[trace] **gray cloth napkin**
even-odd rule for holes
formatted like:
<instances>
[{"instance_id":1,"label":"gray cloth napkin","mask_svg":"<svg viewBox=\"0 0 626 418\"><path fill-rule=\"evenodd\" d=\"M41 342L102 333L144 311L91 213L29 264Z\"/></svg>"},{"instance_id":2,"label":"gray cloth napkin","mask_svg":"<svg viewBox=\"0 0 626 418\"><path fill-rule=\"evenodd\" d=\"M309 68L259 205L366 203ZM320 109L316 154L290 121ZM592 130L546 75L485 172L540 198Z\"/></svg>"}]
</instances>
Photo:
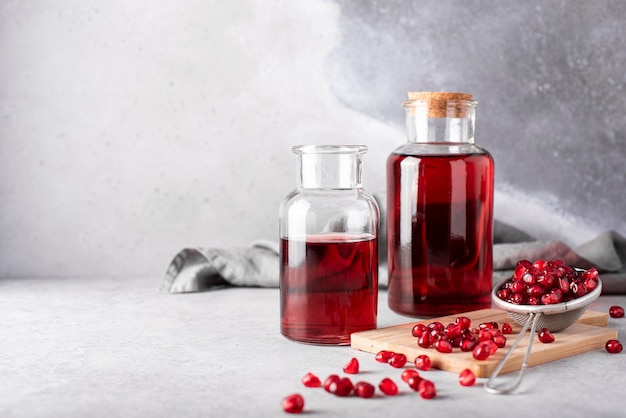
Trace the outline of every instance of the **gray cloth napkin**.
<instances>
[{"instance_id":1,"label":"gray cloth napkin","mask_svg":"<svg viewBox=\"0 0 626 418\"><path fill-rule=\"evenodd\" d=\"M278 287L279 275L279 260L278 245L273 242L260 241L243 248L221 249L187 248L179 252L172 261L162 282L161 291L175 293L204 291L229 286ZM494 284L508 278L519 259L563 259L566 264L582 268L596 267L600 271L604 294L626 294L626 238L614 231L606 231L594 239L576 248L572 248L560 241L544 241L536 240L521 230L496 220L494 226L493 280ZM379 285L384 288L386 284L386 264L380 263ZM381 248L386 246L381 242Z\"/></svg>"}]
</instances>

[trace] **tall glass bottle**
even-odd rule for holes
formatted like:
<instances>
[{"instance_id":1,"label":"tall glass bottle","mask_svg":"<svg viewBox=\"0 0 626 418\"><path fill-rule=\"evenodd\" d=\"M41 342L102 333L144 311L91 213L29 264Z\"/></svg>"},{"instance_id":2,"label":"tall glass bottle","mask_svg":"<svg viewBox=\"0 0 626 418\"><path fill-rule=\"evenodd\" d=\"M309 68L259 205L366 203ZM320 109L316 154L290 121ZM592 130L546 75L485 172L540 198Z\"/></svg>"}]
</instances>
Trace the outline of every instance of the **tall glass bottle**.
<instances>
[{"instance_id":1,"label":"tall glass bottle","mask_svg":"<svg viewBox=\"0 0 626 418\"><path fill-rule=\"evenodd\" d=\"M474 144L475 112L477 104L468 93L409 93L409 101L405 102L408 142L394 151L387 160L388 284L388 305L397 313L417 317L429 317L457 313L490 307L490 293L492 282L492 250L494 163L490 153Z\"/></svg>"},{"instance_id":2,"label":"tall glass bottle","mask_svg":"<svg viewBox=\"0 0 626 418\"><path fill-rule=\"evenodd\" d=\"M351 332L376 328L378 291L378 245L379 211L376 201L361 185L362 157L367 150L366 146L321 146L306 145L293 147L293 151L298 157L298 186L286 197L279 208L281 333L286 337L297 341L320 344L349 344Z\"/></svg>"}]
</instances>

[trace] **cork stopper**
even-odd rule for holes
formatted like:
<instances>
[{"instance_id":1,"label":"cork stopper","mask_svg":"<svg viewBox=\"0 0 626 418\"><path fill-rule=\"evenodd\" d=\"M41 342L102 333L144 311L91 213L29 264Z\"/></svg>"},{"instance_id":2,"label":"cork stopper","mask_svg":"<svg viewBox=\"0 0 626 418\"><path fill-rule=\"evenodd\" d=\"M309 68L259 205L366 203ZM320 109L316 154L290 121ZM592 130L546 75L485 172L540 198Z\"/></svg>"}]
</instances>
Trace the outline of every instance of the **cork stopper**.
<instances>
[{"instance_id":1,"label":"cork stopper","mask_svg":"<svg viewBox=\"0 0 626 418\"><path fill-rule=\"evenodd\" d=\"M464 102L472 101L472 94L452 92L408 92L409 102L405 102L405 107L410 108L415 101L426 102L428 109L428 117L433 118L443 118L448 117L463 118L467 116L467 109L470 104Z\"/></svg>"}]
</instances>

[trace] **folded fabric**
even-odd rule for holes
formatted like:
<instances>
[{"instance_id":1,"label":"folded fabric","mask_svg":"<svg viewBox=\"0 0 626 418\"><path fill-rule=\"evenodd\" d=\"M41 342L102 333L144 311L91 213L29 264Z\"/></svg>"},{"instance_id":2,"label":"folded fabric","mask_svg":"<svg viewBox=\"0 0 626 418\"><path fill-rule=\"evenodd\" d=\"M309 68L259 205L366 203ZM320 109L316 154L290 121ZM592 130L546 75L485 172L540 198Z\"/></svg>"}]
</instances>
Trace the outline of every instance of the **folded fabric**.
<instances>
[{"instance_id":1,"label":"folded fabric","mask_svg":"<svg viewBox=\"0 0 626 418\"><path fill-rule=\"evenodd\" d=\"M221 249L187 248L182 250L175 256L168 269L160 287L160 291L173 293L194 292L220 288L226 286L278 287L279 270L278 261L279 255L277 243L265 241L257 241L245 248Z\"/></svg>"},{"instance_id":2,"label":"folded fabric","mask_svg":"<svg viewBox=\"0 0 626 418\"><path fill-rule=\"evenodd\" d=\"M221 249L187 248L179 252L172 261L166 273L161 286L161 291L174 293L203 291L231 286L279 287L279 255L277 242L258 241L245 248ZM494 268L493 282L497 283L510 275L518 260L561 259L568 265L584 268L596 267L600 271L604 294L626 294L626 238L614 231L606 231L593 240L574 249L559 241L538 241L519 229L495 220L494 231L493 264ZM384 262L380 264L379 277L379 285L383 288L387 285L386 266ZM385 248L385 242L382 238L379 246Z\"/></svg>"}]
</instances>

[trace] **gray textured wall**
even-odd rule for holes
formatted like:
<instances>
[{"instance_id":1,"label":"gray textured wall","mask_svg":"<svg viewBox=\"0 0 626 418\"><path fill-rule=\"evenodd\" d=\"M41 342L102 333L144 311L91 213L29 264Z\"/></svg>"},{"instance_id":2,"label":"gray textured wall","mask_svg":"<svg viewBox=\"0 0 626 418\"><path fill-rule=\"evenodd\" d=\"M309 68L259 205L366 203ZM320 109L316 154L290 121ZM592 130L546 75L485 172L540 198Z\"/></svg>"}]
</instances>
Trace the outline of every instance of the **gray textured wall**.
<instances>
[{"instance_id":1,"label":"gray textured wall","mask_svg":"<svg viewBox=\"0 0 626 418\"><path fill-rule=\"evenodd\" d=\"M370 2L340 1L342 42L329 56L326 67L333 93L347 106L391 124L402 124L399 99L408 89L473 92L479 103L476 141L492 152L497 164L497 188L519 196L519 206L525 206L524 199L530 197L563 214L581 218L597 227L626 231L626 48L626 2L605 0L593 1L535 1L523 2L506 0L462 2L432 1L390 1Z\"/></svg>"},{"instance_id":2,"label":"gray textured wall","mask_svg":"<svg viewBox=\"0 0 626 418\"><path fill-rule=\"evenodd\" d=\"M626 234L625 164L626 1L421 1L245 0L194 2L139 0L26 2L7 0L0 2L0 276L161 276L175 252L186 246L228 247L245 245L257 238L276 239L278 202L295 186L295 160L289 149L297 143L364 143L371 148L365 159L364 185L373 192L384 188L384 162L389 153L405 141L401 103L409 90L455 90L473 93L479 102L477 140L496 158L496 216L538 236L579 244L610 228Z\"/></svg>"}]
</instances>

